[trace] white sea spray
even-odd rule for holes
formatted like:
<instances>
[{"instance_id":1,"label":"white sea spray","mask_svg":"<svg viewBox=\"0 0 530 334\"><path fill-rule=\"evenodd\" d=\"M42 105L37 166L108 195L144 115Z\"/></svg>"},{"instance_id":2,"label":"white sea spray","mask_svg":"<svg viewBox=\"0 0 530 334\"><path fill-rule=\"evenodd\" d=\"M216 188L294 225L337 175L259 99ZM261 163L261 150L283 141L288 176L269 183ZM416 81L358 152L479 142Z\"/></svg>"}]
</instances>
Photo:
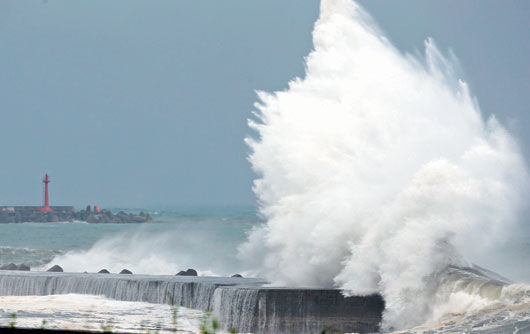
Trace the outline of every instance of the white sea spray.
<instances>
[{"instance_id":1,"label":"white sea spray","mask_svg":"<svg viewBox=\"0 0 530 334\"><path fill-rule=\"evenodd\" d=\"M286 90L272 93L260 92L254 119L248 122L258 135L246 139L252 151L249 160L258 177L253 184L266 224L253 230L239 249L240 257L255 275L262 276L279 285L342 288L348 294L363 295L381 292L386 302L384 328L406 328L430 319L439 307L434 304L443 272L450 265L467 266L469 259L476 259L492 251L510 236L518 221L528 187L528 174L517 144L494 116L484 117L468 87L458 76L458 65L453 55L446 57L438 49L432 39L426 39L424 56L403 55L390 43L360 6L350 0L321 0L321 13L313 32L314 50L306 57L306 77L293 79Z\"/></svg>"}]
</instances>

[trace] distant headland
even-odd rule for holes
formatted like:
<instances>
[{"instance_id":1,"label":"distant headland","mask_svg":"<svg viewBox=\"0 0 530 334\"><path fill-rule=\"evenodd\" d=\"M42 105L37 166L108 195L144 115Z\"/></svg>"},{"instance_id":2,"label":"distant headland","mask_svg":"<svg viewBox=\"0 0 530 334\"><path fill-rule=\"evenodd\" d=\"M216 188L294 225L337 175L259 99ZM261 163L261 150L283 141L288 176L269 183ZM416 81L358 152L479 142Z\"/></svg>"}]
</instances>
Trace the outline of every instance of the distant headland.
<instances>
[{"instance_id":1,"label":"distant headland","mask_svg":"<svg viewBox=\"0 0 530 334\"><path fill-rule=\"evenodd\" d=\"M122 211L115 213L105 209L101 210L97 205L93 208L89 205L85 210L75 211L74 206L50 206L49 201L48 184L51 182L47 173L42 181L44 184L44 202L42 207L38 206L0 206L0 224L5 223L18 223L33 222L37 223L54 222L71 222L78 221L92 223L144 223L152 220L151 216L147 213L140 212L139 214L126 213Z\"/></svg>"}]
</instances>

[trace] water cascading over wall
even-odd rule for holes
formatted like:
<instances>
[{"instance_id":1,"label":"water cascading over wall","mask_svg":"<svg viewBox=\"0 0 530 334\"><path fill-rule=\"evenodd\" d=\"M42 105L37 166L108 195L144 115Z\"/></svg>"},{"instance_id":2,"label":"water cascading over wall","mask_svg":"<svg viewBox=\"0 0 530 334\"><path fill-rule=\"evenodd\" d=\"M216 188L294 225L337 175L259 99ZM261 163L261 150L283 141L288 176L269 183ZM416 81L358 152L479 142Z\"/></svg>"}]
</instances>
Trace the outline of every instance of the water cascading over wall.
<instances>
[{"instance_id":1,"label":"water cascading over wall","mask_svg":"<svg viewBox=\"0 0 530 334\"><path fill-rule=\"evenodd\" d=\"M130 277L108 274L103 275L93 274L86 274L18 273L12 274L7 272L0 275L0 295L44 295L73 293L105 296L112 299L126 301L141 301L153 303L168 303L172 300L177 305L190 308L208 310L213 304L213 296L216 288L223 285L245 284L252 285L263 283L262 281L250 279L241 279L237 281L219 278L185 278L166 276L145 276L135 275Z\"/></svg>"},{"instance_id":2,"label":"water cascading over wall","mask_svg":"<svg viewBox=\"0 0 530 334\"><path fill-rule=\"evenodd\" d=\"M339 290L323 289L294 289L262 287L266 282L258 279L232 278L159 276L57 273L31 272L25 273L4 271L0 275L0 295L42 295L75 293L80 294L99 295L122 301L138 301L156 303L173 303L174 305L203 310L211 310L225 329L234 328L241 332L273 333L316 332L331 327L350 332L377 332L384 304L380 296L356 297L345 298Z\"/></svg>"}]
</instances>

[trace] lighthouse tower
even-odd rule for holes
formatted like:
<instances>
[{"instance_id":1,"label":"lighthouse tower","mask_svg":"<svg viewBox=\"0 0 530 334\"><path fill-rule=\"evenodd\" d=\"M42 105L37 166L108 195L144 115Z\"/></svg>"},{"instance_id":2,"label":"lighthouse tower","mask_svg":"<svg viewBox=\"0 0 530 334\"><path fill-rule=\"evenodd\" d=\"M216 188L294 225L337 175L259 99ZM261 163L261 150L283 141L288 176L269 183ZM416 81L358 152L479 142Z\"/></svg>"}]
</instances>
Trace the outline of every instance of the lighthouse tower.
<instances>
[{"instance_id":1,"label":"lighthouse tower","mask_svg":"<svg viewBox=\"0 0 530 334\"><path fill-rule=\"evenodd\" d=\"M49 205L48 182L49 184L50 182L48 175L49 174L45 174L45 177L42 182L43 182L45 187L44 194L44 207L40 208L39 211L42 212L53 212Z\"/></svg>"}]
</instances>

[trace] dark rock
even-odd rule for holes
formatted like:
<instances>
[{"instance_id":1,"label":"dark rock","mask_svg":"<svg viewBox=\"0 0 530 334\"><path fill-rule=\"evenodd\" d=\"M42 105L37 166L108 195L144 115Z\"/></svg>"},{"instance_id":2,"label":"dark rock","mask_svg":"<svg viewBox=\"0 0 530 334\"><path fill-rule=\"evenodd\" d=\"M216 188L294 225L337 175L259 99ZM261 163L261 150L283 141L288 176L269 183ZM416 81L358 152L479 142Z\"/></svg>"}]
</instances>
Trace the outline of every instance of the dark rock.
<instances>
[{"instance_id":1,"label":"dark rock","mask_svg":"<svg viewBox=\"0 0 530 334\"><path fill-rule=\"evenodd\" d=\"M110 273L107 269L103 269L101 270L97 273L104 274L109 274Z\"/></svg>"},{"instance_id":2,"label":"dark rock","mask_svg":"<svg viewBox=\"0 0 530 334\"><path fill-rule=\"evenodd\" d=\"M238 274L235 274L230 277L241 278L242 278L242 275Z\"/></svg>"},{"instance_id":3,"label":"dark rock","mask_svg":"<svg viewBox=\"0 0 530 334\"><path fill-rule=\"evenodd\" d=\"M18 270L18 266L16 264L12 263L5 265L1 267L0 266L0 270Z\"/></svg>"},{"instance_id":4,"label":"dark rock","mask_svg":"<svg viewBox=\"0 0 530 334\"><path fill-rule=\"evenodd\" d=\"M145 217L137 215L132 215L128 218L134 222L146 222Z\"/></svg>"},{"instance_id":5,"label":"dark rock","mask_svg":"<svg viewBox=\"0 0 530 334\"><path fill-rule=\"evenodd\" d=\"M47 272L63 272L63 268L58 265L54 265L54 266L48 269Z\"/></svg>"},{"instance_id":6,"label":"dark rock","mask_svg":"<svg viewBox=\"0 0 530 334\"><path fill-rule=\"evenodd\" d=\"M99 223L99 215L95 214L91 214L87 217L86 221L89 223Z\"/></svg>"},{"instance_id":7,"label":"dark rock","mask_svg":"<svg viewBox=\"0 0 530 334\"><path fill-rule=\"evenodd\" d=\"M181 271L176 274L178 276L198 276L197 271L193 269L189 269L186 271Z\"/></svg>"},{"instance_id":8,"label":"dark rock","mask_svg":"<svg viewBox=\"0 0 530 334\"><path fill-rule=\"evenodd\" d=\"M18 267L18 270L21 271L30 271L30 267L24 264L20 264Z\"/></svg>"},{"instance_id":9,"label":"dark rock","mask_svg":"<svg viewBox=\"0 0 530 334\"><path fill-rule=\"evenodd\" d=\"M118 274L132 274L132 272L126 269L124 269Z\"/></svg>"},{"instance_id":10,"label":"dark rock","mask_svg":"<svg viewBox=\"0 0 530 334\"><path fill-rule=\"evenodd\" d=\"M185 272L187 272L189 276L198 276L198 274L196 270L192 269L189 269Z\"/></svg>"}]
</instances>

